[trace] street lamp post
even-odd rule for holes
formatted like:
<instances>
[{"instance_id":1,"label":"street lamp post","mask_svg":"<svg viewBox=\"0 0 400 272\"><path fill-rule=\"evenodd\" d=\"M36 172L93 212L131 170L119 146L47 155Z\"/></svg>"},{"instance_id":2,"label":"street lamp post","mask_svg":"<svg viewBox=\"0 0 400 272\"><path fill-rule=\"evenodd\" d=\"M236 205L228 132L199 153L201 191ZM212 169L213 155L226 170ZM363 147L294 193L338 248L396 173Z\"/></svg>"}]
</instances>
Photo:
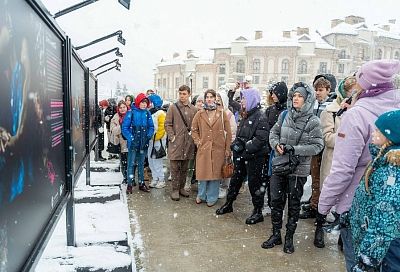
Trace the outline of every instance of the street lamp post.
<instances>
[{"instance_id":1,"label":"street lamp post","mask_svg":"<svg viewBox=\"0 0 400 272\"><path fill-rule=\"evenodd\" d=\"M88 0L84 1L69 7L54 14L53 18L57 18L64 15L76 10L83 7L94 3L98 1L99 0ZM119 3L123 6L129 10L130 6L130 0L118 0Z\"/></svg>"},{"instance_id":2,"label":"street lamp post","mask_svg":"<svg viewBox=\"0 0 400 272\"><path fill-rule=\"evenodd\" d=\"M118 42L119 42L123 45L127 44L126 43L126 41L122 36L122 32L123 31L119 30L111 34L105 36L101 38L99 38L86 44L80 46L74 47L76 51L81 49L97 43L101 41L105 40L118 35Z\"/></svg>"},{"instance_id":3,"label":"street lamp post","mask_svg":"<svg viewBox=\"0 0 400 272\"><path fill-rule=\"evenodd\" d=\"M83 62L88 62L94 59L107 54L111 52L115 51L116 56L120 57L124 57L123 56L122 52L121 54L118 47L116 47L112 49L101 53L99 54L84 60Z\"/></svg>"}]
</instances>

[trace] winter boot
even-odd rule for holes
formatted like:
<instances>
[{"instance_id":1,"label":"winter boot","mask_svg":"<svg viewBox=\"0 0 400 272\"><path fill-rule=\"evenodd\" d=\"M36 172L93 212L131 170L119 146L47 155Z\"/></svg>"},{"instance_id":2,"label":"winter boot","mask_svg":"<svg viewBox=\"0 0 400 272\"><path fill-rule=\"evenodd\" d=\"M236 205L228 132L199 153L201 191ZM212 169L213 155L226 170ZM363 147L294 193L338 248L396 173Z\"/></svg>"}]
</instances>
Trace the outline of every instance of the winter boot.
<instances>
[{"instance_id":1,"label":"winter boot","mask_svg":"<svg viewBox=\"0 0 400 272\"><path fill-rule=\"evenodd\" d=\"M316 228L315 232L314 243L315 247L319 248L323 248L325 247L324 238L324 232L322 227L324 226L326 216L319 213L317 213L316 220Z\"/></svg>"},{"instance_id":2,"label":"winter boot","mask_svg":"<svg viewBox=\"0 0 400 272\"><path fill-rule=\"evenodd\" d=\"M142 183L140 183L139 186L139 190L143 191L144 192L150 192L150 190L144 182Z\"/></svg>"},{"instance_id":3,"label":"winter boot","mask_svg":"<svg viewBox=\"0 0 400 272\"><path fill-rule=\"evenodd\" d=\"M282 243L281 233L280 229L276 228L273 228L273 233L269 238L268 240L264 241L262 245L261 246L262 248L267 249L272 248L276 245L281 245Z\"/></svg>"},{"instance_id":4,"label":"winter boot","mask_svg":"<svg viewBox=\"0 0 400 272\"><path fill-rule=\"evenodd\" d=\"M127 187L126 194L132 194L132 185L128 185Z\"/></svg>"},{"instance_id":5,"label":"winter boot","mask_svg":"<svg viewBox=\"0 0 400 272\"><path fill-rule=\"evenodd\" d=\"M170 195L171 199L175 201L179 201L180 199L179 191L172 191Z\"/></svg>"},{"instance_id":6,"label":"winter boot","mask_svg":"<svg viewBox=\"0 0 400 272\"><path fill-rule=\"evenodd\" d=\"M302 205L301 207L302 213L300 213L299 218L301 219L305 219L316 218L317 214L317 210L314 208L309 204L307 205Z\"/></svg>"},{"instance_id":7,"label":"winter boot","mask_svg":"<svg viewBox=\"0 0 400 272\"><path fill-rule=\"evenodd\" d=\"M190 196L189 192L185 190L185 187L186 179L184 179L180 181L179 184L179 194L184 197L188 197Z\"/></svg>"},{"instance_id":8,"label":"winter boot","mask_svg":"<svg viewBox=\"0 0 400 272\"><path fill-rule=\"evenodd\" d=\"M223 206L216 210L216 214L218 215L222 215L224 214L233 212L233 200L227 200L227 201Z\"/></svg>"},{"instance_id":9,"label":"winter boot","mask_svg":"<svg viewBox=\"0 0 400 272\"><path fill-rule=\"evenodd\" d=\"M252 214L246 219L245 223L248 224L254 224L265 221L264 220L264 218L262 214L262 209L260 208L254 208Z\"/></svg>"},{"instance_id":10,"label":"winter boot","mask_svg":"<svg viewBox=\"0 0 400 272\"><path fill-rule=\"evenodd\" d=\"M98 157L99 161L105 161L106 159L102 156L102 152L100 149L98 152Z\"/></svg>"},{"instance_id":11,"label":"winter boot","mask_svg":"<svg viewBox=\"0 0 400 272\"><path fill-rule=\"evenodd\" d=\"M295 251L293 243L293 233L287 232L285 236L285 241L283 249L284 252L288 254L291 254Z\"/></svg>"},{"instance_id":12,"label":"winter boot","mask_svg":"<svg viewBox=\"0 0 400 272\"><path fill-rule=\"evenodd\" d=\"M177 177L173 177L171 181L172 189L171 196L170 194L171 199L175 201L179 201L180 200L180 196L179 192L180 186L179 181L175 178Z\"/></svg>"}]
</instances>

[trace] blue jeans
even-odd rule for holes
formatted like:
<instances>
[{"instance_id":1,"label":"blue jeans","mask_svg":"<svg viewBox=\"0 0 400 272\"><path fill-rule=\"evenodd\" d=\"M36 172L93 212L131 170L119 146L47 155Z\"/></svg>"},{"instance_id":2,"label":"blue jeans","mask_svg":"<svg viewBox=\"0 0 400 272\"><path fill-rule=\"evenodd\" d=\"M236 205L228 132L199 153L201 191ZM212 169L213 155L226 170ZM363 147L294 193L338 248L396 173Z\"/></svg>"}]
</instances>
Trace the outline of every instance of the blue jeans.
<instances>
[{"instance_id":1,"label":"blue jeans","mask_svg":"<svg viewBox=\"0 0 400 272\"><path fill-rule=\"evenodd\" d=\"M134 178L135 168L137 165L138 171L139 184L143 184L144 182L144 163L146 152L145 150L136 150L133 145L129 148L128 157L127 172L128 180L128 185L132 185Z\"/></svg>"},{"instance_id":2,"label":"blue jeans","mask_svg":"<svg viewBox=\"0 0 400 272\"><path fill-rule=\"evenodd\" d=\"M340 232L343 243L343 250L345 258L347 271L350 272L352 267L356 264L355 257L354 249L353 246L351 230L348 228L343 228L339 230L341 231Z\"/></svg>"},{"instance_id":3,"label":"blue jeans","mask_svg":"<svg viewBox=\"0 0 400 272\"><path fill-rule=\"evenodd\" d=\"M204 181L199 181L198 188L198 193L197 197L201 199L202 201L206 201L209 204L214 204L218 199L219 192L220 180L214 180L206 181L202 180Z\"/></svg>"},{"instance_id":4,"label":"blue jeans","mask_svg":"<svg viewBox=\"0 0 400 272\"><path fill-rule=\"evenodd\" d=\"M393 272L400 271L400 239L396 239L391 242L388 252L382 262L381 272Z\"/></svg>"}]
</instances>

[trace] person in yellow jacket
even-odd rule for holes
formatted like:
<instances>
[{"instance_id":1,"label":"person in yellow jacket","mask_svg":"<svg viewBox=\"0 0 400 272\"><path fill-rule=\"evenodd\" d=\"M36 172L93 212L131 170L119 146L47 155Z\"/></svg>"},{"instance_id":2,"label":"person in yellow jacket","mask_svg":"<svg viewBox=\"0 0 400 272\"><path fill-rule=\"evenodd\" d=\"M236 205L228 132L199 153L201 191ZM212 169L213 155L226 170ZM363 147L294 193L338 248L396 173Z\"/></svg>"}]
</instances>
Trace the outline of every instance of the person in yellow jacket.
<instances>
[{"instance_id":1,"label":"person in yellow jacket","mask_svg":"<svg viewBox=\"0 0 400 272\"><path fill-rule=\"evenodd\" d=\"M166 186L165 181L163 167L163 161L165 157L165 151L163 152L161 151L166 149L166 134L164 126L166 115L165 111L162 108L163 100L158 94L152 94L148 97L152 104L150 111L151 112L154 125L154 134L152 138L149 143L148 154L148 159L149 165L152 175L152 181L148 187L155 188L163 188Z\"/></svg>"}]
</instances>

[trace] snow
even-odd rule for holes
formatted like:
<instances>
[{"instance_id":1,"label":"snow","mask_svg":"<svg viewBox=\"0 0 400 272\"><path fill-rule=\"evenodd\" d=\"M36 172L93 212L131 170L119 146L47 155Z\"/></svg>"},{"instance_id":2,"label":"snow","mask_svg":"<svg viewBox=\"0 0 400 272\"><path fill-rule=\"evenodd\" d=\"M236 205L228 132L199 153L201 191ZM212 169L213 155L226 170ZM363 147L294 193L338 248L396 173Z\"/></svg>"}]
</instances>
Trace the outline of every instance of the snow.
<instances>
[{"instance_id":1,"label":"snow","mask_svg":"<svg viewBox=\"0 0 400 272\"><path fill-rule=\"evenodd\" d=\"M117 268L133 266L133 271L137 271L131 254L130 244L133 240L130 231L130 225L128 208L126 202L119 200L107 201L104 203L83 203L75 204L75 219L76 247L72 247L66 246L66 212L64 211L62 215L36 268L36 271L75 271L79 269L110 271ZM84 170L78 180L75 190L75 199L96 198L102 199L114 195L119 195L120 191L119 186L113 186L114 183L122 178L121 173L117 172L91 172L91 180L96 180L96 184L107 185L109 186L93 187L86 185L86 174ZM106 169L115 169L118 165L118 160L114 161L91 163L91 167L103 167Z\"/></svg>"},{"instance_id":2,"label":"snow","mask_svg":"<svg viewBox=\"0 0 400 272\"><path fill-rule=\"evenodd\" d=\"M323 36L327 36L331 34L336 34L353 35L358 35L358 33L355 29L355 25L348 24L344 22L343 22L330 29L331 30L323 35Z\"/></svg>"}]
</instances>

